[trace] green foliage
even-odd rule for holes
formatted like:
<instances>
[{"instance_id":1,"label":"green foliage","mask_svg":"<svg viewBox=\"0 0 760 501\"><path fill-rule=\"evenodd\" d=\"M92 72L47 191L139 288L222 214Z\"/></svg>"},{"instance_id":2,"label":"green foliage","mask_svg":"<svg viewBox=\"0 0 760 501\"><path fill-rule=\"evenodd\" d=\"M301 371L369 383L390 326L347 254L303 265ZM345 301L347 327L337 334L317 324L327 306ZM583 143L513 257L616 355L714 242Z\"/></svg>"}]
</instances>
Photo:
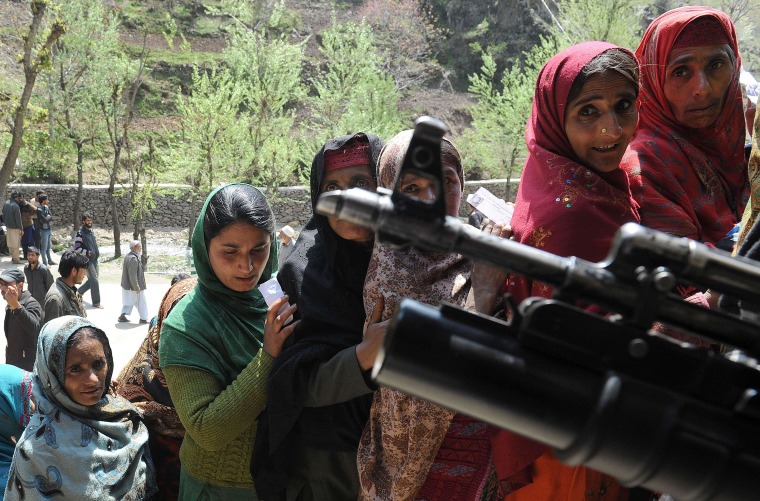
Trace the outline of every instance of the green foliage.
<instances>
[{"instance_id":1,"label":"green foliage","mask_svg":"<svg viewBox=\"0 0 760 501\"><path fill-rule=\"evenodd\" d=\"M530 114L536 78L541 68L550 57L559 50L553 39L545 38L542 43L523 55L522 60L503 74L500 81L497 76L497 68L493 55L487 51L482 54L483 65L480 74L470 76L470 91L478 98L478 102L472 109L472 129L466 130L460 143L464 163L472 168L476 177L487 177L494 178L505 177L509 179L519 174L518 159L523 158L525 153L524 139L525 125Z\"/></svg>"},{"instance_id":2,"label":"green foliage","mask_svg":"<svg viewBox=\"0 0 760 501\"><path fill-rule=\"evenodd\" d=\"M316 132L316 142L320 144L329 138L361 131L371 132L382 137L389 137L397 133L403 124L398 107L400 96L391 77L381 70L382 60L375 47L372 29L367 22L334 24L323 33L321 51L325 58L324 71L312 80L316 95L309 100L312 113L312 127Z\"/></svg>"},{"instance_id":3,"label":"green foliage","mask_svg":"<svg viewBox=\"0 0 760 501\"><path fill-rule=\"evenodd\" d=\"M558 19L559 25L554 25L552 32L564 45L569 46L587 40L597 40L610 42L631 49L635 49L641 38L641 28L638 29L637 4L630 0L561 0Z\"/></svg>"},{"instance_id":4,"label":"green foliage","mask_svg":"<svg viewBox=\"0 0 760 501\"><path fill-rule=\"evenodd\" d=\"M25 132L24 139L24 154L19 160L19 168L16 172L17 176L38 182L63 183L67 182L68 165L67 160L70 156L72 150L70 141L61 134L55 134L51 137L47 130L32 129Z\"/></svg>"},{"instance_id":5,"label":"green foliage","mask_svg":"<svg viewBox=\"0 0 760 501\"><path fill-rule=\"evenodd\" d=\"M195 188L198 194L206 194L218 181L223 180L233 172L244 167L241 162L247 154L246 131L243 123L238 118L238 112L243 99L243 90L227 71L206 71L196 68L193 73L192 86L192 95L185 97L177 93L176 106L180 121L180 129L170 140L168 146L162 153L162 161L167 165L169 174L174 176L176 181L189 184ZM241 150L246 150L246 155L241 155Z\"/></svg>"},{"instance_id":6,"label":"green foliage","mask_svg":"<svg viewBox=\"0 0 760 501\"><path fill-rule=\"evenodd\" d=\"M518 161L526 156L527 151L524 140L525 126L529 118L536 80L540 70L549 58L566 47L587 40L605 40L626 47L635 47L642 34L630 26L638 26L635 5L629 0L563 0L559 5L559 12L548 36L541 38L541 42L526 53L498 78L498 71L492 47L482 53L483 64L479 73L470 76L470 90L479 101L472 109L472 128L464 132L461 147L467 165L476 166L475 176L512 178L520 173ZM474 51L480 51L479 44L471 44Z\"/></svg>"},{"instance_id":7,"label":"green foliage","mask_svg":"<svg viewBox=\"0 0 760 501\"><path fill-rule=\"evenodd\" d=\"M303 142L295 129L296 109L306 98L306 89L301 78L301 68L305 42L294 44L281 37L270 39L262 32L239 30L234 34L229 47L225 52L232 76L242 93L242 112L238 118L246 127L247 137L244 143L249 150L244 153L248 166L233 173L237 179L244 179L259 186L264 186L273 194L276 187L292 179L295 166L304 161Z\"/></svg>"}]
</instances>

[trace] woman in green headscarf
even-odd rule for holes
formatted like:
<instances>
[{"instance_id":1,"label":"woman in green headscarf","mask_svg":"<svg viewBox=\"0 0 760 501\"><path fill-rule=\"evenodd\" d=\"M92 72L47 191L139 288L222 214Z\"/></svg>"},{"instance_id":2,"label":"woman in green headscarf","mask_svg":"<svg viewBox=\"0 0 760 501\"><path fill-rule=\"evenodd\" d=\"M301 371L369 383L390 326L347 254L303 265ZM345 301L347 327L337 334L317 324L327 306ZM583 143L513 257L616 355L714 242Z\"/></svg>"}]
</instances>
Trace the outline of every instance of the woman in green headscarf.
<instances>
[{"instance_id":1,"label":"woman in green headscarf","mask_svg":"<svg viewBox=\"0 0 760 501\"><path fill-rule=\"evenodd\" d=\"M257 286L271 278L277 263L273 215L262 193L249 184L231 184L213 191L207 199L194 229L192 240L193 259L198 276L198 285L179 302L164 322L158 360L165 375L170 394L186 433L180 450L181 470L179 499L184 500L210 499L257 500L249 470L251 452L256 432L256 418L266 403L266 383L272 363L297 322L283 328L283 323L296 309L295 305L278 314L279 309L288 302L285 296L268 308Z\"/></svg>"}]
</instances>

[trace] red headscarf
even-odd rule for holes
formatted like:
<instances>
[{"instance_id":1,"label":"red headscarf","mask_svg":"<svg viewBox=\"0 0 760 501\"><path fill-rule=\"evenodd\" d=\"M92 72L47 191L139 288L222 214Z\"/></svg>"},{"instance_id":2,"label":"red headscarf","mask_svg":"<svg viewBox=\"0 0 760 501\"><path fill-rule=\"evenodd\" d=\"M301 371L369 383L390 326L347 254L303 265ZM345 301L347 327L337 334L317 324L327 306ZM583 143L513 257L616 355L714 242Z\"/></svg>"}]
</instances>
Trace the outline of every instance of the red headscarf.
<instances>
[{"instance_id":1,"label":"red headscarf","mask_svg":"<svg viewBox=\"0 0 760 501\"><path fill-rule=\"evenodd\" d=\"M746 129L739 78L741 63L735 30L729 16L722 12L708 7L682 7L668 12L657 18L648 28L636 52L642 66L641 87L639 98L640 114L639 129L622 162L623 167L630 174L632 191L641 208L642 225L680 236L684 236L714 244L724 236L739 219L746 201L748 186L744 149ZM664 93L667 60L680 35L696 27L687 28L692 22L705 17L713 18L725 32L725 38L736 56L734 77L729 86L722 111L715 123L705 128L693 129L680 124L673 114Z\"/></svg>"},{"instance_id":2,"label":"red headscarf","mask_svg":"<svg viewBox=\"0 0 760 501\"><path fill-rule=\"evenodd\" d=\"M512 226L517 241L563 256L575 255L587 260L598 261L606 257L614 235L618 228L626 222L638 222L637 203L632 199L626 173L620 169L607 173L598 173L580 164L565 133L565 111L570 90L576 78L585 66L600 54L612 49L627 50L612 44L601 42L585 42L566 49L549 60L541 71L537 80L531 116L527 124L526 139L529 151L518 192ZM570 499L576 494L601 483L621 489L612 479L582 467L567 467L556 463L546 447L506 431L500 431L492 440L496 470L501 486L516 491L508 499ZM506 287L517 302L529 296L549 296L552 290L547 286L512 274ZM536 464L537 460L552 467L552 475L562 476L562 483L558 477L548 478Z\"/></svg>"},{"instance_id":3,"label":"red headscarf","mask_svg":"<svg viewBox=\"0 0 760 501\"><path fill-rule=\"evenodd\" d=\"M529 151L518 191L512 225L515 237L518 241L561 256L573 255L591 261L600 261L607 255L614 235L619 227L626 222L638 222L637 203L632 199L626 173L620 169L607 173L599 173L580 164L565 132L565 112L569 93L575 79L584 67L597 56L611 49L627 50L606 42L585 42L566 49L549 60L541 71L537 80L531 116L527 124L526 139ZM517 301L536 295L547 297L551 291L547 286L517 277L511 277L508 288Z\"/></svg>"}]
</instances>

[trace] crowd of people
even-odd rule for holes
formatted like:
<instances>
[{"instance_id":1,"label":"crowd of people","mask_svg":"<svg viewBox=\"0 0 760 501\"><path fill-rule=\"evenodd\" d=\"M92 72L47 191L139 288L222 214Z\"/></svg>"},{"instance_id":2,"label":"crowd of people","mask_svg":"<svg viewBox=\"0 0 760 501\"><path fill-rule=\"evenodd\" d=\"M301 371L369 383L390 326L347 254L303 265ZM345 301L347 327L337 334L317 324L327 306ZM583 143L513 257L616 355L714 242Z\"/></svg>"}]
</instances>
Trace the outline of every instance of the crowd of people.
<instances>
[{"instance_id":1,"label":"crowd of people","mask_svg":"<svg viewBox=\"0 0 760 501\"><path fill-rule=\"evenodd\" d=\"M565 466L544 445L373 382L370 374L391 317L404 297L435 305L445 302L487 315L515 315L502 295L509 292L515 304L526 298L553 294L549 286L464 257L378 243L372 230L314 212L298 237L289 225L277 231L273 213L262 191L240 182L220 187L208 195L190 239L196 277L177 277L149 321L139 241L131 242L122 280L122 323L135 307L150 331L135 355L115 379L111 347L103 331L86 319L81 294L90 289L93 306L99 307L98 250L88 213L71 249L61 254L57 280L49 272L51 216L44 193L39 193L35 222L29 224L16 193L3 209L12 261L20 264L19 247L29 265L0 273L0 288L6 303L7 365L0 368L0 471L6 476L6 499L40 499L59 496L77 499L286 500L467 501L644 500L667 494L622 486L614 478L581 466ZM606 42L588 41L558 52L540 71L526 134L528 151L510 228L478 217L472 221L482 232L555 253L597 262L606 256L617 228L630 221L716 247L729 235L739 234L739 253L760 256L760 231L749 231L760 207L750 196L751 179L757 179L760 151L754 144L749 174L745 148L748 114L739 82L741 63L736 33L728 14L708 7L682 7L663 14L650 25L635 52ZM428 177L398 174L413 135L408 129L385 141L366 131L327 140L313 159L309 181L313 210L320 195L333 190L391 188L422 201L434 201L437 187ZM467 169L453 141L444 137L441 148L446 213L457 216ZM681 286L683 299L711 308L719 307L711 292ZM275 277L286 294L268 306L257 286ZM39 242L26 230L39 224ZM578 305L603 315L596 305Z\"/></svg>"}]
</instances>

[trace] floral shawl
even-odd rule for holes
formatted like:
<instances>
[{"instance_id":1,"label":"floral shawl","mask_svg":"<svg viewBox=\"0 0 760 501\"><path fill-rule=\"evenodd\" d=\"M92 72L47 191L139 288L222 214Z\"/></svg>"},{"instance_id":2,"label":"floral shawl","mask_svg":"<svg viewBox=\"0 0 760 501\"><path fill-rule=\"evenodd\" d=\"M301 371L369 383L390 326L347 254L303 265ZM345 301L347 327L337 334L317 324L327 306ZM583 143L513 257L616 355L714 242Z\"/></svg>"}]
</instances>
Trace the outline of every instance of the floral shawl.
<instances>
[{"instance_id":1,"label":"floral shawl","mask_svg":"<svg viewBox=\"0 0 760 501\"><path fill-rule=\"evenodd\" d=\"M422 486L455 414L451 411L392 389L381 388L376 392L370 413L370 418L360 441L357 461L361 486L360 500L411 500ZM369 318L380 298L384 300L382 320L389 319L403 298L411 298L430 304L445 302L463 305L470 287L471 263L459 255L443 254L415 249L399 250L382 243L376 242L364 287L365 312ZM380 186L391 188L402 163L412 135L412 131L404 131L389 141L380 154L378 178ZM457 153L447 140L441 147ZM459 161L458 173L462 183L465 178Z\"/></svg>"},{"instance_id":2,"label":"floral shawl","mask_svg":"<svg viewBox=\"0 0 760 501\"><path fill-rule=\"evenodd\" d=\"M712 8L688 6L671 10L652 21L635 53L642 66L639 128L621 164L630 175L632 192L640 206L642 225L672 234L715 244L738 222L744 209L749 190L744 149L746 127L739 78L741 63L735 29L728 15ZM724 27L736 57L735 75L729 86L721 114L712 125L698 130L681 125L673 115L664 93L667 59L678 37L692 21L705 16L713 17Z\"/></svg>"},{"instance_id":3,"label":"floral shawl","mask_svg":"<svg viewBox=\"0 0 760 501\"><path fill-rule=\"evenodd\" d=\"M156 467L159 496L164 500L177 499L180 469L179 450L185 431L172 402L164 375L159 365L158 354L162 324L175 304L195 287L197 279L193 277L178 282L167 291L162 300L155 324L150 328L148 334L133 358L122 370L117 379L117 393L131 402L141 411L150 434L150 449Z\"/></svg>"},{"instance_id":4,"label":"floral shawl","mask_svg":"<svg viewBox=\"0 0 760 501\"><path fill-rule=\"evenodd\" d=\"M92 406L84 406L73 401L64 390L65 366L68 340L78 329L88 326L98 329L86 319L76 316L64 316L52 320L45 325L39 335L34 372L34 394L37 410L18 442L12 463L5 495L6 500L48 499L56 496L80 500L142 500L152 495L155 490L151 459L147 447L148 431L137 409L124 398L109 393L114 360L109 356L105 391L100 401Z\"/></svg>"}]
</instances>

